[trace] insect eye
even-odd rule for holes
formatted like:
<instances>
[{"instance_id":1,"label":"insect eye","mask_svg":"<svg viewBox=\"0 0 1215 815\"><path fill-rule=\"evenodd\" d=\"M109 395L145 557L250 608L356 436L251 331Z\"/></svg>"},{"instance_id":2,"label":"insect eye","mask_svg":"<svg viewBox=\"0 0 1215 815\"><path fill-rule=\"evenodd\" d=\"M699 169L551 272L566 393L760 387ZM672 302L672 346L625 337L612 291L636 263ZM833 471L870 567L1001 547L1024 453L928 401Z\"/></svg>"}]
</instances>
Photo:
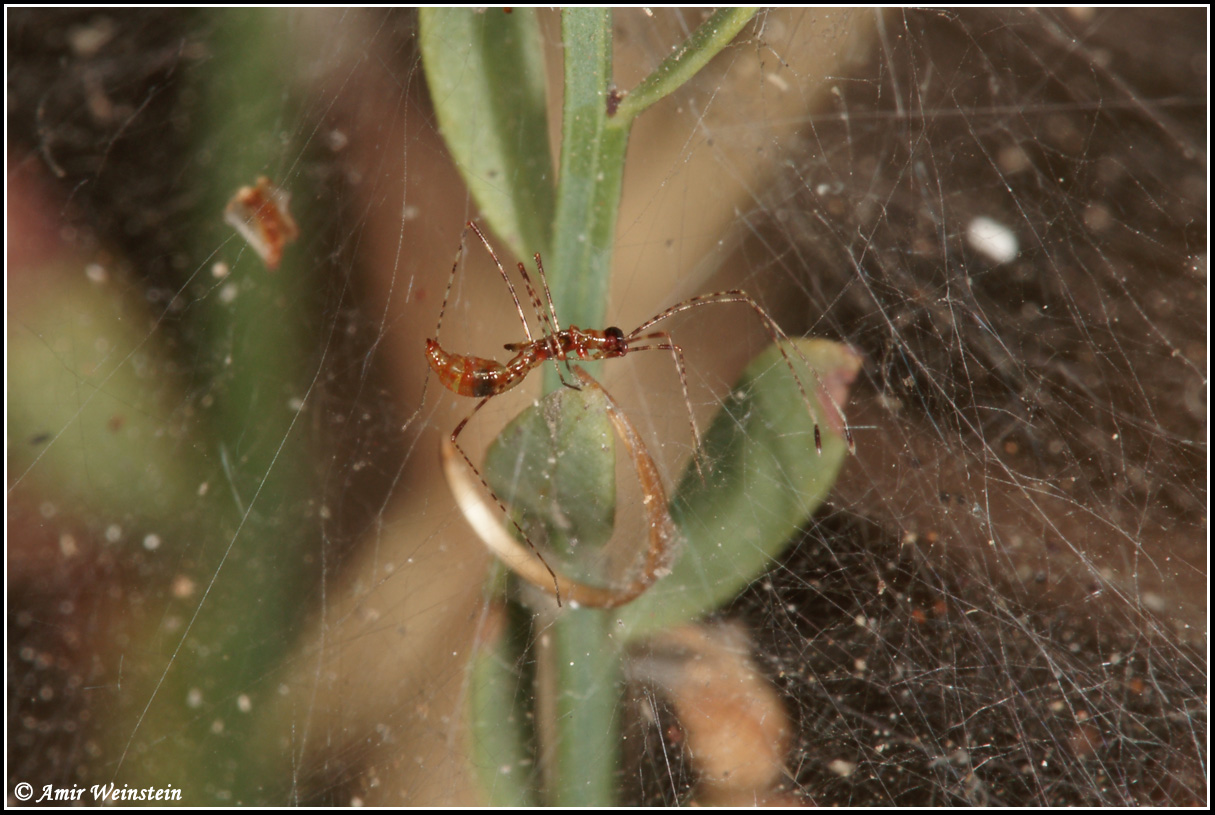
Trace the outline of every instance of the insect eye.
<instances>
[{"instance_id":1,"label":"insect eye","mask_svg":"<svg viewBox=\"0 0 1215 815\"><path fill-rule=\"evenodd\" d=\"M619 353L623 353L625 346L625 339L623 331L619 327L611 326L604 330L604 336L609 342L613 352Z\"/></svg>"}]
</instances>

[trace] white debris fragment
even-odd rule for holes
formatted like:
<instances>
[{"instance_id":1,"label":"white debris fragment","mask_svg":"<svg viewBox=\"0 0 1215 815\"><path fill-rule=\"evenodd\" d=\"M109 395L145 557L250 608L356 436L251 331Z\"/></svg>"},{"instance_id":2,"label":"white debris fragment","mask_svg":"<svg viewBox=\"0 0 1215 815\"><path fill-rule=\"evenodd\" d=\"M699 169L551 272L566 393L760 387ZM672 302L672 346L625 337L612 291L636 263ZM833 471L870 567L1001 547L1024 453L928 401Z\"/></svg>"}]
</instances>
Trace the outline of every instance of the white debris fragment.
<instances>
[{"instance_id":1,"label":"white debris fragment","mask_svg":"<svg viewBox=\"0 0 1215 815\"><path fill-rule=\"evenodd\" d=\"M828 769L832 772L841 777L849 777L855 770L857 765L853 762L848 761L841 759L835 759L828 763Z\"/></svg>"},{"instance_id":2,"label":"white debris fragment","mask_svg":"<svg viewBox=\"0 0 1215 815\"><path fill-rule=\"evenodd\" d=\"M1019 242L1013 231L1006 226L988 217L980 216L971 220L967 227L967 240L971 247L997 264L1006 263L1016 258L1019 253Z\"/></svg>"}]
</instances>

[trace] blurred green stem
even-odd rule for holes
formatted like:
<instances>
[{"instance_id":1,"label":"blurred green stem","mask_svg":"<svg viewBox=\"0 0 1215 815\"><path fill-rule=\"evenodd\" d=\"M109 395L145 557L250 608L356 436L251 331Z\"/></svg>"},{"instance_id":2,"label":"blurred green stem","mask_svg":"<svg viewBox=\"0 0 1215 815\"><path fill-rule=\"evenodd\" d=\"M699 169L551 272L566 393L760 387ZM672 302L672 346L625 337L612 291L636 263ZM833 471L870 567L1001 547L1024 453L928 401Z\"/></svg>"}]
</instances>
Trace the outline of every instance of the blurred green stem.
<instances>
[{"instance_id":1,"label":"blurred green stem","mask_svg":"<svg viewBox=\"0 0 1215 815\"><path fill-rule=\"evenodd\" d=\"M209 59L201 63L193 83L198 99L198 161L188 165L186 185L199 203L187 232L195 238L188 247L196 275L208 275L217 245L232 270L222 286L205 286L185 314L183 333L194 346L194 371L204 390L191 442L207 468L193 472L188 504L178 508L179 517L197 519L185 537L182 559L158 589L166 607L163 616L150 616L141 642L127 650L122 715L107 725L114 760L104 781L143 787L188 782L194 804L280 804L291 755L265 748L285 728L266 714L277 694L272 678L295 643L293 635L307 605L300 598L316 581L320 558L304 556L321 546L313 520L295 511L315 495L309 448L298 420L317 372L300 350L309 347L299 305L313 284L288 248L282 267L272 273L242 240L228 240L233 231L222 219L226 201L242 186L254 184L281 156L300 153L279 138L283 122L296 118L290 107L293 54L284 13L276 10L236 9L210 12ZM195 591L179 598L170 590L169 579L188 580ZM186 621L180 630L165 629L166 617ZM263 716L237 712L237 698ZM187 698L201 699L202 711L187 707ZM287 187L292 179L274 178L276 184ZM307 213L296 212L297 220L306 225Z\"/></svg>"}]
</instances>

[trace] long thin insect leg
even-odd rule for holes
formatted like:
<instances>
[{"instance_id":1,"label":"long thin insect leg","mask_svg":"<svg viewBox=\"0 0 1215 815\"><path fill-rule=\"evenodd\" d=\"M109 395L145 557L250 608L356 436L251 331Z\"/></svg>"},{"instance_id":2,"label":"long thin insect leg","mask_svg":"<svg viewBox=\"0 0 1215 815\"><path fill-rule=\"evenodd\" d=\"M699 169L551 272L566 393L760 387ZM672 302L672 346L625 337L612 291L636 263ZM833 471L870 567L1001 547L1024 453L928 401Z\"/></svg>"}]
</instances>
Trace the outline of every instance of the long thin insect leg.
<instances>
[{"instance_id":1,"label":"long thin insect leg","mask_svg":"<svg viewBox=\"0 0 1215 815\"><path fill-rule=\"evenodd\" d=\"M549 305L549 312L545 310L534 287L523 263L518 263L518 268L531 299L536 313L545 327L545 339L552 338L550 347L556 352L550 355L562 385L575 390L582 389L577 384L567 380L560 363L567 360L564 349L557 335L561 332L555 312L552 308L552 300L542 268L539 264L539 253L536 257L541 276L540 281L548 297Z\"/></svg>"},{"instance_id":2,"label":"long thin insect leg","mask_svg":"<svg viewBox=\"0 0 1215 815\"><path fill-rule=\"evenodd\" d=\"M649 334L632 337L629 343L641 340L666 340L658 344L637 346L628 345L628 352L651 350L667 350L671 351L675 361L686 406L693 437L695 442L695 450L693 458L703 482L704 474L701 461L702 453L702 442L698 427L695 420L687 383L686 370L682 348L674 342L667 332L654 332Z\"/></svg>"},{"instance_id":3,"label":"long thin insect leg","mask_svg":"<svg viewBox=\"0 0 1215 815\"><path fill-rule=\"evenodd\" d=\"M460 260L464 250L466 236L469 227L476 228L470 221L462 231L458 248L454 258L442 302L438 319L436 323L434 340L438 341L440 334L442 322L453 286ZM417 409L403 425L403 430L411 425L423 408L428 390L430 375L429 365L425 372L422 392Z\"/></svg>"},{"instance_id":4,"label":"long thin insect leg","mask_svg":"<svg viewBox=\"0 0 1215 815\"><path fill-rule=\"evenodd\" d=\"M555 306L543 267L540 253L536 252L534 256L540 282L548 304L548 312L551 316L551 329L553 334L558 334L561 330L557 312ZM568 362L565 356L564 350L558 343L558 354L554 356L554 365L557 371L559 379L564 386L577 390L581 389L579 385L567 381L565 374L558 359ZM520 262L520 270L523 274L524 280L530 284L524 266ZM541 306L537 302L537 310L541 312Z\"/></svg>"},{"instance_id":5,"label":"long thin insect leg","mask_svg":"<svg viewBox=\"0 0 1215 815\"><path fill-rule=\"evenodd\" d=\"M549 312L545 311L523 263L518 263L518 269L521 275L535 315L539 319L544 337L548 337L558 334L560 329L552 299L537 252L536 257L540 280L549 302ZM470 221L465 228L471 228L480 239L495 262L510 292L524 328L528 344L534 344L534 340L515 289L491 245L475 223ZM558 359L565 361L563 350L557 343L557 354L552 357L563 385L577 390L579 387L567 380L559 365ZM506 346L508 350L519 350L520 343Z\"/></svg>"},{"instance_id":6,"label":"long thin insect leg","mask_svg":"<svg viewBox=\"0 0 1215 815\"><path fill-rule=\"evenodd\" d=\"M458 248L452 265L435 330L435 339L438 341L443 320L461 258L464 251L466 237L469 227L475 228L470 221L462 231Z\"/></svg>"},{"instance_id":7,"label":"long thin insect leg","mask_svg":"<svg viewBox=\"0 0 1215 815\"><path fill-rule=\"evenodd\" d=\"M692 297L661 312L645 322L632 332L627 339L631 341L636 338L647 328L678 313L694 308L715 303L726 303L735 302L747 305L758 315L773 341L779 349L786 363L792 372L804 402L810 414L815 419L815 444L817 452L821 454L821 434L818 424L818 413L808 396L800 377L796 376L796 371L785 347L790 343L789 338L764 309L742 290L729 290ZM844 427L845 438L850 450L856 450L851 430L845 422ZM829 391L825 388L820 391L825 398L832 399ZM839 415L845 416L841 406L832 403ZM807 362L807 367L814 373L814 368L802 357L803 362Z\"/></svg>"},{"instance_id":8,"label":"long thin insect leg","mask_svg":"<svg viewBox=\"0 0 1215 815\"><path fill-rule=\"evenodd\" d=\"M537 268L540 284L547 300L548 310L545 311L523 263L518 263L518 268L533 302L536 312L547 326L548 337L560 334L561 329L555 306L542 264L541 255L535 252L534 258ZM556 353L551 357L562 385L575 390L582 390L579 385L568 380L561 366L561 362L568 362L564 349L558 341L554 341Z\"/></svg>"},{"instance_id":9,"label":"long thin insect leg","mask_svg":"<svg viewBox=\"0 0 1215 815\"><path fill-rule=\"evenodd\" d=\"M536 317L544 327L544 334L548 335L558 333L560 329L555 319L548 311L544 311L544 304L539 299L539 295L531 281L531 276L527 274L527 267L519 263L519 276L524 279L524 288L532 302L532 311L536 311ZM547 284L542 277L539 281L547 288Z\"/></svg>"},{"instance_id":10,"label":"long thin insect leg","mask_svg":"<svg viewBox=\"0 0 1215 815\"><path fill-rule=\"evenodd\" d=\"M464 450L458 443L457 437L473 417L493 396L482 398L473 409L457 426L450 436L450 441L452 445L460 454L470 469L477 477L483 487L494 500L504 515L509 519L519 535L537 557L553 579L554 591L558 606L562 605L560 590L557 575L518 523L510 513L505 504L498 496Z\"/></svg>"},{"instance_id":11,"label":"long thin insect leg","mask_svg":"<svg viewBox=\"0 0 1215 815\"><path fill-rule=\"evenodd\" d=\"M469 220L465 229L470 229L478 236L493 260L507 286L521 321L529 343L533 341L533 337L516 291L505 270L489 242L474 222ZM533 303L537 298L532 294Z\"/></svg>"},{"instance_id":12,"label":"long thin insect leg","mask_svg":"<svg viewBox=\"0 0 1215 815\"><path fill-rule=\"evenodd\" d=\"M540 254L537 252L534 257L538 272L540 281L546 297L548 306L552 319L554 333L559 333L561 329L558 320L557 313L550 289L547 283L546 275L544 271Z\"/></svg>"}]
</instances>

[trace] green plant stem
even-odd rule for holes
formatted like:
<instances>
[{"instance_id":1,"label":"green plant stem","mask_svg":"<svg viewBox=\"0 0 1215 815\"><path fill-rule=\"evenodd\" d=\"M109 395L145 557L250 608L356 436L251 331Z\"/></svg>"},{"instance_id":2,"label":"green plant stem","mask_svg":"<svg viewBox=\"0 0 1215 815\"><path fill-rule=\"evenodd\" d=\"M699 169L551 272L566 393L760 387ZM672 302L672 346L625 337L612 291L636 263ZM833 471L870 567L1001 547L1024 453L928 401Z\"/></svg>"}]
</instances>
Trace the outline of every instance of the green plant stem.
<instances>
[{"instance_id":1,"label":"green plant stem","mask_svg":"<svg viewBox=\"0 0 1215 815\"><path fill-rule=\"evenodd\" d=\"M657 73L642 83L631 106L609 117L609 94L613 92L611 12L603 9L568 9L561 14L565 47L562 143L549 285L564 326L603 327L611 275L611 262L631 123L638 113L682 84L724 46L754 12L719 12L698 30L678 54L664 62ZM610 614L592 609L568 609L554 621L552 654L557 701L549 765L549 803L565 806L615 804L620 736L618 717L622 671L618 652L610 636ZM549 393L562 385L555 370L545 365L544 390Z\"/></svg>"},{"instance_id":2,"label":"green plant stem","mask_svg":"<svg viewBox=\"0 0 1215 815\"><path fill-rule=\"evenodd\" d=\"M612 34L610 10L602 9L567 9L561 14L565 47L563 128L550 286L563 326L601 326L604 320L629 128L607 128L607 101L612 79ZM607 615L594 609L568 609L553 621L551 659L556 698L554 720L540 732L553 734L547 755L549 804L561 806L600 806L616 804L619 739L617 709L619 704L621 668L614 650L605 638ZM561 385L552 367L544 366L544 390L549 393Z\"/></svg>"},{"instance_id":3,"label":"green plant stem","mask_svg":"<svg viewBox=\"0 0 1215 815\"><path fill-rule=\"evenodd\" d=\"M252 185L286 149L278 134L289 114L292 54L284 14L277 10L235 9L208 12L213 31L207 60L200 64L194 86L200 98L199 154L215 158L186 168L200 203L192 230L191 258L207 258L217 245L230 246L232 299L221 297L217 287L185 311L197 379L211 378L215 401L202 411L189 443L204 452L207 466L193 478L213 486L205 498L196 493L177 511L182 518L198 519L178 570L199 589L184 601L172 598L168 575L159 590L186 626L167 635L162 620L154 617L128 649L122 697L133 701L107 729L113 760L103 781L142 787L187 783L187 794L197 804L240 804L281 802L278 779L289 776L290 754L270 748L285 722L265 713L276 694L266 677L277 675L305 606L300 597L315 583L319 559L303 557L321 544L311 519L291 509L306 505L314 492L312 454L292 400L303 400L317 373L303 364L307 340L300 311L283 305L303 303L314 282L296 262L298 248L288 246L282 267L273 272L241 241L227 241L233 231L221 218L226 201L243 185ZM205 717L182 701L197 692L214 713ZM237 713L231 699L248 698L256 715ZM306 229L308 220L297 195L295 216ZM211 721L223 719L223 731L212 730ZM274 178L289 188L292 178Z\"/></svg>"},{"instance_id":4,"label":"green plant stem","mask_svg":"<svg viewBox=\"0 0 1215 815\"><path fill-rule=\"evenodd\" d=\"M607 128L607 99L612 77L612 36L610 12L604 9L573 9L562 12L565 49L565 86L560 167L552 257L548 279L558 314L566 326L598 327L604 322L611 268L611 260L622 185L628 128ZM545 368L544 388L547 393L561 386L555 370Z\"/></svg>"},{"instance_id":5,"label":"green plant stem","mask_svg":"<svg viewBox=\"0 0 1215 815\"><path fill-rule=\"evenodd\" d=\"M620 738L620 697L623 679L620 656L609 637L610 615L600 610L569 608L559 615L551 628L551 647L549 655L555 674L554 742L547 756L549 804L562 807L599 806L615 803L617 799Z\"/></svg>"}]
</instances>

